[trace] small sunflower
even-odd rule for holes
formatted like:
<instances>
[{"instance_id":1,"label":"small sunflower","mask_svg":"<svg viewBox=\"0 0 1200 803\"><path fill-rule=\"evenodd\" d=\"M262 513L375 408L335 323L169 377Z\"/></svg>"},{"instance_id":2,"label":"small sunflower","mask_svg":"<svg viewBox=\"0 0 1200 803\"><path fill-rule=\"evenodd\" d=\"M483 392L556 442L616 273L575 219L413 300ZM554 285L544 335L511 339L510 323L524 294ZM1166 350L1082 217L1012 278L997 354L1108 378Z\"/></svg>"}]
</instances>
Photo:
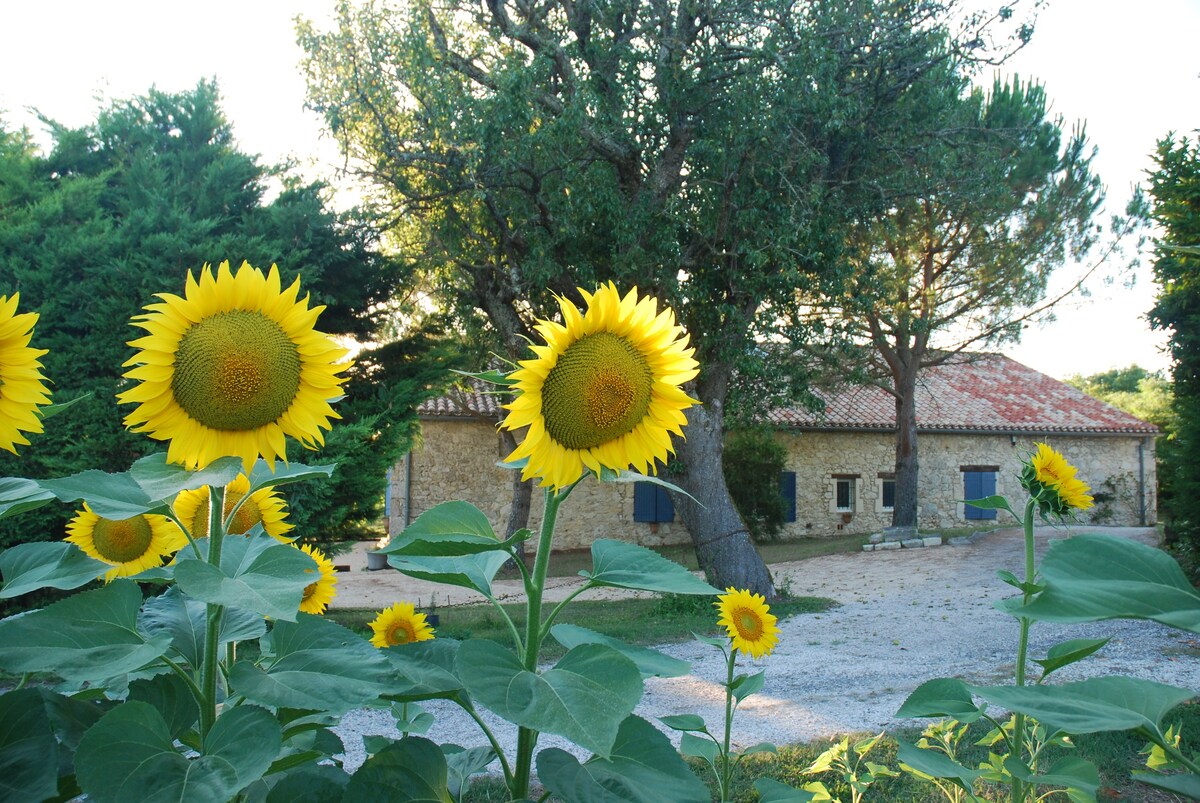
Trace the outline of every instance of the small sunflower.
<instances>
[{"instance_id":1,"label":"small sunflower","mask_svg":"<svg viewBox=\"0 0 1200 803\"><path fill-rule=\"evenodd\" d=\"M250 495L241 505L236 514L227 526L227 533L233 535L243 535L260 522L268 534L282 542L291 542L287 535L294 527L286 521L286 503L274 488L264 488ZM173 504L176 515L187 526L194 539L208 536L210 490L205 486L199 489L180 491ZM227 517L235 505L245 497L251 485L246 474L241 474L226 487L223 515Z\"/></svg>"},{"instance_id":2,"label":"small sunflower","mask_svg":"<svg viewBox=\"0 0 1200 803\"><path fill-rule=\"evenodd\" d=\"M49 394L39 358L49 352L30 347L34 325L40 316L36 313L16 314L20 293L10 297L0 296L0 447L15 454L17 445L29 445L22 432L42 433L44 429L36 407L50 403Z\"/></svg>"},{"instance_id":3,"label":"small sunflower","mask_svg":"<svg viewBox=\"0 0 1200 803\"><path fill-rule=\"evenodd\" d=\"M780 631L776 624L777 618L771 614L763 596L729 587L726 593L719 596L715 605L721 613L717 624L725 627L735 649L756 659L769 655L776 645Z\"/></svg>"},{"instance_id":4,"label":"small sunflower","mask_svg":"<svg viewBox=\"0 0 1200 803\"><path fill-rule=\"evenodd\" d=\"M342 395L346 351L313 327L322 307L308 308L309 296L298 302L299 279L284 291L275 265L266 274L244 262L235 275L223 261L215 278L206 264L198 282L189 271L184 297L159 293L162 303L149 304L132 322L149 334L128 344L140 350L124 364L132 367L125 375L139 384L117 395L120 402L139 405L125 417L125 425L158 440L168 440L168 459L191 469L202 468L221 456L240 456L248 470L260 455L273 466L276 458L286 459L285 435L296 438L308 448L320 446L331 419L340 417L328 403Z\"/></svg>"},{"instance_id":5,"label":"small sunflower","mask_svg":"<svg viewBox=\"0 0 1200 803\"><path fill-rule=\"evenodd\" d=\"M65 540L78 546L89 556L113 566L105 575L105 583L117 577L131 576L161 565L165 556L171 555L187 544L186 537L176 524L163 515L145 514L122 520L111 520L95 514L85 502L83 510L78 511L67 527L68 536Z\"/></svg>"},{"instance_id":6,"label":"small sunflower","mask_svg":"<svg viewBox=\"0 0 1200 803\"><path fill-rule=\"evenodd\" d=\"M1089 493L1090 487L1076 477L1077 469L1065 459L1061 453L1044 443L1035 443L1035 450L1024 465L1021 477L1021 485L1036 498L1043 515L1052 513L1060 517L1070 514L1073 510L1085 510L1093 506L1093 498Z\"/></svg>"},{"instance_id":7,"label":"small sunflower","mask_svg":"<svg viewBox=\"0 0 1200 803\"><path fill-rule=\"evenodd\" d=\"M316 580L305 587L299 608L300 612L320 615L324 613L328 605L336 597L336 587L338 580L333 563L319 550L305 544L298 548L311 557L319 564L316 572L320 575Z\"/></svg>"},{"instance_id":8,"label":"small sunflower","mask_svg":"<svg viewBox=\"0 0 1200 803\"><path fill-rule=\"evenodd\" d=\"M687 339L669 307L659 312L653 297L638 298L636 287L622 298L611 282L591 294L579 289L588 306L583 313L570 300L559 298L564 323L541 321L535 327L546 343L531 347L537 358L524 361L512 375L518 395L506 408L510 411L501 426L506 429L529 428L524 440L505 460L528 458L522 478L541 477L541 485L558 489L576 482L586 469L599 473L602 467L618 470L632 466L643 473L655 472L655 461L664 461L674 452L669 434L681 435L687 421L682 411L697 403L679 388L699 372Z\"/></svg>"},{"instance_id":9,"label":"small sunflower","mask_svg":"<svg viewBox=\"0 0 1200 803\"><path fill-rule=\"evenodd\" d=\"M371 643L378 648L384 648L435 638L433 628L427 623L425 614L415 612L414 606L407 602L400 602L382 610L370 624L373 632Z\"/></svg>"}]
</instances>

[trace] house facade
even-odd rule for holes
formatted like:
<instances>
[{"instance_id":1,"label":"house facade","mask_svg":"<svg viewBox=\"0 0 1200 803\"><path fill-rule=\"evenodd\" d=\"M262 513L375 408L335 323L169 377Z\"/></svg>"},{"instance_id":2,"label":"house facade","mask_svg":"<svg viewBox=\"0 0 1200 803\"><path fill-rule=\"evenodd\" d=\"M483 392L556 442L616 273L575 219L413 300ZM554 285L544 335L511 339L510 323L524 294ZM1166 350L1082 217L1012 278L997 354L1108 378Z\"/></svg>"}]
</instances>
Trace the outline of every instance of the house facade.
<instances>
[{"instance_id":1,"label":"house facade","mask_svg":"<svg viewBox=\"0 0 1200 803\"><path fill-rule=\"evenodd\" d=\"M997 513L964 505L962 500L999 493L1015 500L1023 496L1018 480L1021 461L1039 441L1051 444L1079 468L1079 476L1091 485L1097 505L1081 519L1087 523L1135 526L1156 523L1155 427L1001 355L983 353L924 371L918 387L919 528L930 529L991 524ZM775 409L766 415L789 456L779 482L790 511L783 538L875 533L890 525L894 495L894 400L887 392L871 386L852 386L823 391L824 410ZM426 402L421 408L422 440L392 471L389 510L390 532L397 533L422 512L444 501L461 499L479 506L499 532L507 521L511 503L511 471L496 465L506 454L495 426L503 415L496 398L476 388ZM689 542L688 530L675 518L669 495L655 486L588 482L582 483L559 513L555 549L586 548L596 537L617 538L651 546ZM540 521L541 494L534 492L530 522Z\"/></svg>"}]
</instances>

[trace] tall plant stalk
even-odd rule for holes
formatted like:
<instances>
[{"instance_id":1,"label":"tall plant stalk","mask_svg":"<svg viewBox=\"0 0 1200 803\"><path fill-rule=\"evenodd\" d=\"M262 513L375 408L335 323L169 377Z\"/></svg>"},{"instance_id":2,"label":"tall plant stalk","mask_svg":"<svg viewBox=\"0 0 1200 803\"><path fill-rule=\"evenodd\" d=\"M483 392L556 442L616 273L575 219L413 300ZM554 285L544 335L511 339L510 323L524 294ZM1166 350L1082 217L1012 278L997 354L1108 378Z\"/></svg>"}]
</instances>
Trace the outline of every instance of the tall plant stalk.
<instances>
[{"instance_id":1,"label":"tall plant stalk","mask_svg":"<svg viewBox=\"0 0 1200 803\"><path fill-rule=\"evenodd\" d=\"M202 660L201 683L202 699L200 707L200 736L202 743L216 720L216 708L219 647L219 632L225 607L210 602L206 608L206 624L204 650ZM208 563L219 568L224 534L224 508L225 488L221 486L212 486L209 495L209 521L208 526L209 540Z\"/></svg>"}]
</instances>

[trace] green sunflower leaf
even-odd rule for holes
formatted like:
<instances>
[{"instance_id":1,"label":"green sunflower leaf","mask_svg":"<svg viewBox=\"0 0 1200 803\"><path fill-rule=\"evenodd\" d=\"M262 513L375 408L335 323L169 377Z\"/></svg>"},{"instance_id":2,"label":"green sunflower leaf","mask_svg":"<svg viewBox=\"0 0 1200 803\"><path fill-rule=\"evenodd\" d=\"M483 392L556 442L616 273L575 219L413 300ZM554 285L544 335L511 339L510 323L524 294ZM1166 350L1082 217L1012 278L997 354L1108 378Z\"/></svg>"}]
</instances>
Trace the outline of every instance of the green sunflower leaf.
<instances>
[{"instance_id":1,"label":"green sunflower leaf","mask_svg":"<svg viewBox=\"0 0 1200 803\"><path fill-rule=\"evenodd\" d=\"M1132 773L1132 779L1193 799L1200 799L1200 776L1190 773L1167 775L1149 772L1140 771Z\"/></svg>"},{"instance_id":2,"label":"green sunflower leaf","mask_svg":"<svg viewBox=\"0 0 1200 803\"><path fill-rule=\"evenodd\" d=\"M164 633L171 636L171 647L193 667L200 666L206 629L207 605L202 601L190 598L181 592L177 586L172 586L163 593L146 599L139 616L139 628L149 634ZM228 608L223 614L218 635L219 644L258 638L266 632L266 623L261 615L244 609Z\"/></svg>"},{"instance_id":3,"label":"green sunflower leaf","mask_svg":"<svg viewBox=\"0 0 1200 803\"><path fill-rule=\"evenodd\" d=\"M233 481L242 470L242 460L236 457L221 457L198 471L190 471L177 464L167 463L166 453L157 453L140 459L130 466L129 475L151 500L169 503L180 491L197 489L204 486L224 486Z\"/></svg>"},{"instance_id":4,"label":"green sunflower leaf","mask_svg":"<svg viewBox=\"0 0 1200 803\"><path fill-rule=\"evenodd\" d=\"M153 677L136 680L129 684L128 700L134 700L151 704L162 716L172 738L177 739L193 727L199 719L199 708L186 683L177 674L166 674Z\"/></svg>"},{"instance_id":5,"label":"green sunflower leaf","mask_svg":"<svg viewBox=\"0 0 1200 803\"><path fill-rule=\"evenodd\" d=\"M594 756L582 764L574 756L560 749L552 748L541 751L537 758L537 777L549 790L560 798L578 803L614 803L619 800L634 803L658 803L669 800L673 803L708 803L711 799L706 787L680 757L668 738L645 720L635 716L629 716L621 724L610 755L607 759Z\"/></svg>"},{"instance_id":6,"label":"green sunflower leaf","mask_svg":"<svg viewBox=\"0 0 1200 803\"><path fill-rule=\"evenodd\" d=\"M539 673L527 671L511 651L492 641L473 639L460 644L456 663L459 676L472 698L503 718L520 726L563 736L598 755L608 756L613 748L620 723L631 713L643 693L641 675L634 663L610 647L587 643L571 650L551 669Z\"/></svg>"},{"instance_id":7,"label":"green sunflower leaf","mask_svg":"<svg viewBox=\"0 0 1200 803\"><path fill-rule=\"evenodd\" d=\"M426 699L459 697L463 691L463 683L454 673L454 663L457 656L458 642L451 639L434 639L403 645L397 645L378 651L390 664L392 669L387 679L386 697L410 701Z\"/></svg>"},{"instance_id":8,"label":"green sunflower leaf","mask_svg":"<svg viewBox=\"0 0 1200 803\"><path fill-rule=\"evenodd\" d=\"M442 744L441 748L446 759L448 770L448 787L456 800L462 800L466 794L470 784L470 778L485 771L497 758L496 753L489 747L479 747L468 749L452 744Z\"/></svg>"},{"instance_id":9,"label":"green sunflower leaf","mask_svg":"<svg viewBox=\"0 0 1200 803\"><path fill-rule=\"evenodd\" d=\"M918 777L943 779L951 781L961 788L969 792L973 789L974 783L981 773L963 766L944 754L934 749L922 749L901 740L898 744L898 759L902 768L915 773Z\"/></svg>"},{"instance_id":10,"label":"green sunflower leaf","mask_svg":"<svg viewBox=\"0 0 1200 803\"><path fill-rule=\"evenodd\" d=\"M817 794L811 791L796 789L780 782L767 778L760 778L754 782L753 786L760 796L760 803L808 803L817 799Z\"/></svg>"},{"instance_id":11,"label":"green sunflower leaf","mask_svg":"<svg viewBox=\"0 0 1200 803\"><path fill-rule=\"evenodd\" d=\"M1191 632L1200 632L1200 595L1173 558L1160 550L1131 540L1105 535L1081 535L1052 542L1039 568L1045 588L1029 605L1016 609L1015 614L1037 620L1060 622L1082 622L1116 618L1148 619Z\"/></svg>"},{"instance_id":12,"label":"green sunflower leaf","mask_svg":"<svg viewBox=\"0 0 1200 803\"><path fill-rule=\"evenodd\" d=\"M345 789L352 777L339 767L308 764L284 775L282 779L272 787L266 798L266 803L334 803L341 803Z\"/></svg>"},{"instance_id":13,"label":"green sunflower leaf","mask_svg":"<svg viewBox=\"0 0 1200 803\"><path fill-rule=\"evenodd\" d=\"M685 490L655 475L645 475L623 469L618 471L602 466L599 479L602 482L629 484L643 482L654 484L670 491L675 492L687 497L697 504L702 508L706 507Z\"/></svg>"},{"instance_id":14,"label":"green sunflower leaf","mask_svg":"<svg viewBox=\"0 0 1200 803\"><path fill-rule=\"evenodd\" d=\"M964 723L973 722L981 716L983 710L975 705L970 688L960 680L948 678L940 678L924 682L912 692L895 714L900 718L950 717Z\"/></svg>"},{"instance_id":15,"label":"green sunflower leaf","mask_svg":"<svg viewBox=\"0 0 1200 803\"><path fill-rule=\"evenodd\" d=\"M43 506L55 498L54 494L40 485L37 481L21 478L0 478L0 518L17 515Z\"/></svg>"},{"instance_id":16,"label":"green sunflower leaf","mask_svg":"<svg viewBox=\"0 0 1200 803\"><path fill-rule=\"evenodd\" d=\"M13 672L51 671L70 681L97 681L133 672L155 661L169 649L172 638L164 633L145 637L137 629L138 610L142 602L142 593L136 584L126 580L117 580L101 588L76 594L40 610L14 616L0 622L0 668Z\"/></svg>"},{"instance_id":17,"label":"green sunflower leaf","mask_svg":"<svg viewBox=\"0 0 1200 803\"><path fill-rule=\"evenodd\" d=\"M1077 662L1101 649L1110 641L1111 637L1104 638L1080 639L1069 640L1055 645L1048 650L1047 656L1043 659L1032 659L1043 668L1043 678L1047 676L1056 670Z\"/></svg>"},{"instance_id":18,"label":"green sunflower leaf","mask_svg":"<svg viewBox=\"0 0 1200 803\"><path fill-rule=\"evenodd\" d=\"M428 581L472 589L491 597L493 593L491 584L496 574L511 557L505 552L496 550L469 555L446 557L431 557L396 555L389 556L389 565L408 576Z\"/></svg>"},{"instance_id":19,"label":"green sunflower leaf","mask_svg":"<svg viewBox=\"0 0 1200 803\"><path fill-rule=\"evenodd\" d=\"M488 383L508 387L518 384L519 380L513 378L509 375L494 369L483 372L468 372L451 368L452 373L482 381Z\"/></svg>"},{"instance_id":20,"label":"green sunflower leaf","mask_svg":"<svg viewBox=\"0 0 1200 803\"><path fill-rule=\"evenodd\" d=\"M343 800L368 803L390 801L411 801L415 803L455 803L448 790L448 770L445 756L435 743L420 737L409 737L395 742L367 760L351 778Z\"/></svg>"},{"instance_id":21,"label":"green sunflower leaf","mask_svg":"<svg viewBox=\"0 0 1200 803\"><path fill-rule=\"evenodd\" d=\"M3 583L0 587L0 599L15 597L41 588L53 588L67 590L78 588L104 575L110 566L87 555L74 544L66 542L34 542L13 546L0 553L0 574L3 578Z\"/></svg>"},{"instance_id":22,"label":"green sunflower leaf","mask_svg":"<svg viewBox=\"0 0 1200 803\"><path fill-rule=\"evenodd\" d=\"M596 539L591 546L593 568L591 572L583 571L579 573L594 585L672 593L702 595L719 595L720 591L694 575L682 566L667 559L647 548L635 544L609 539Z\"/></svg>"},{"instance_id":23,"label":"green sunflower leaf","mask_svg":"<svg viewBox=\"0 0 1200 803\"><path fill-rule=\"evenodd\" d=\"M41 800L56 797L58 792L58 748L41 692L36 689L21 689L0 696L0 801Z\"/></svg>"},{"instance_id":24,"label":"green sunflower leaf","mask_svg":"<svg viewBox=\"0 0 1200 803\"><path fill-rule=\"evenodd\" d=\"M196 542L202 556L198 559L190 549L182 550L177 556L175 579L181 591L201 601L249 611L281 620L295 621L305 586L318 580L319 572L316 561L297 548L279 542L268 536L260 534L250 537L226 537L223 542L219 568L207 562L210 539L201 539Z\"/></svg>"},{"instance_id":25,"label":"green sunflower leaf","mask_svg":"<svg viewBox=\"0 0 1200 803\"><path fill-rule=\"evenodd\" d=\"M453 501L440 504L423 513L388 544L377 552L408 557L452 557L506 549L511 544L497 537L486 515L469 502Z\"/></svg>"},{"instance_id":26,"label":"green sunflower leaf","mask_svg":"<svg viewBox=\"0 0 1200 803\"><path fill-rule=\"evenodd\" d=\"M86 392L72 399L62 402L57 402L47 405L35 408L34 412L44 419L51 418L66 411L80 402L92 397L92 392Z\"/></svg>"},{"instance_id":27,"label":"green sunflower leaf","mask_svg":"<svg viewBox=\"0 0 1200 803\"><path fill-rule=\"evenodd\" d=\"M603 644L616 650L634 662L643 677L680 677L690 673L690 663L679 659L673 658L653 649L626 644L622 641L579 626L568 624L558 624L551 628L551 635L561 644L568 649L587 643Z\"/></svg>"},{"instance_id":28,"label":"green sunflower leaf","mask_svg":"<svg viewBox=\"0 0 1200 803\"><path fill-rule=\"evenodd\" d=\"M281 486L315 478L329 478L336 468L336 464L309 466L300 463L276 464L273 471L266 462L260 459L255 464L249 476L250 484L250 494L264 488Z\"/></svg>"},{"instance_id":29,"label":"green sunflower leaf","mask_svg":"<svg viewBox=\"0 0 1200 803\"><path fill-rule=\"evenodd\" d=\"M391 690L391 665L378 650L352 631L318 616L301 614L295 622L277 621L265 641L264 652L269 658L256 664L246 661L238 661L229 673L232 690L249 700L266 706L338 713L360 707Z\"/></svg>"},{"instance_id":30,"label":"green sunflower leaf","mask_svg":"<svg viewBox=\"0 0 1200 803\"><path fill-rule=\"evenodd\" d=\"M63 478L40 480L39 485L61 501L69 504L85 500L93 512L102 517L115 520L131 518L163 507L161 500L152 499L129 472L112 474L92 469Z\"/></svg>"}]
</instances>

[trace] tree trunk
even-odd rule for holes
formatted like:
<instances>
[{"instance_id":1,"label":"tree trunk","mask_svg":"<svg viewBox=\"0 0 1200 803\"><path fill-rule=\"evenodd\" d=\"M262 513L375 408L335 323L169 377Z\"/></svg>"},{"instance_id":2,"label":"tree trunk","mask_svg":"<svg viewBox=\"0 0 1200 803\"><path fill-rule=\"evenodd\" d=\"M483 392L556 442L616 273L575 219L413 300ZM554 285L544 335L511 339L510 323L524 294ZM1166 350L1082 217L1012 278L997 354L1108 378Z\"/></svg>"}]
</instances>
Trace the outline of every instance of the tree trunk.
<instances>
[{"instance_id":1,"label":"tree trunk","mask_svg":"<svg viewBox=\"0 0 1200 803\"><path fill-rule=\"evenodd\" d=\"M511 470L512 484L512 498L509 515L504 534L506 540L519 530L528 527L533 486L533 482L522 482L520 470ZM518 447L515 437L511 431L501 429L500 435L504 453L510 454ZM521 560L525 560L525 541L516 545L516 554Z\"/></svg>"},{"instance_id":2,"label":"tree trunk","mask_svg":"<svg viewBox=\"0 0 1200 803\"><path fill-rule=\"evenodd\" d=\"M918 490L919 468L915 395L919 362L913 360L907 364L903 364L899 372L894 375L896 395L895 407L896 413L895 448L895 497L892 522L892 528L911 528L915 534L918 524Z\"/></svg>"},{"instance_id":3,"label":"tree trunk","mask_svg":"<svg viewBox=\"0 0 1200 803\"><path fill-rule=\"evenodd\" d=\"M699 563L709 583L721 589L732 587L762 594L769 602L776 598L772 577L750 539L748 530L738 514L728 490L722 468L722 457L724 440L723 411L726 382L718 378L709 381L699 394L703 404L687 409L688 425L685 429L686 440L679 444L679 456L686 468L678 484L698 501L676 494L676 507L682 521L689 529Z\"/></svg>"}]
</instances>

